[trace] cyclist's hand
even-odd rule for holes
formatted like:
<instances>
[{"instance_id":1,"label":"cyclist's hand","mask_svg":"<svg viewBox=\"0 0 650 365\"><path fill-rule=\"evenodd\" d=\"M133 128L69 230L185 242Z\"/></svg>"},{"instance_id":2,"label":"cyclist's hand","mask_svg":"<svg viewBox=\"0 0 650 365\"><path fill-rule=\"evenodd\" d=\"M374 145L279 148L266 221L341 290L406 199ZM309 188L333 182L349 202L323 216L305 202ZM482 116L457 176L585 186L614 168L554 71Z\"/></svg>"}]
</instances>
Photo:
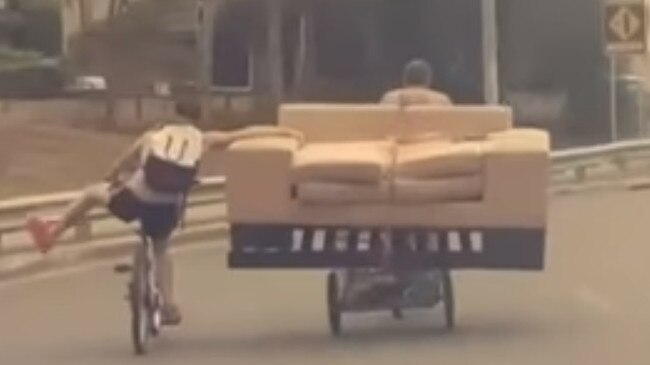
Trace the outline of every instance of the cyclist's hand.
<instances>
[{"instance_id":1,"label":"cyclist's hand","mask_svg":"<svg viewBox=\"0 0 650 365\"><path fill-rule=\"evenodd\" d=\"M102 180L107 183L108 183L110 187L114 187L112 188L118 187L123 184L123 181L119 174L113 173L108 175Z\"/></svg>"},{"instance_id":2,"label":"cyclist's hand","mask_svg":"<svg viewBox=\"0 0 650 365\"><path fill-rule=\"evenodd\" d=\"M280 129L282 135L292 138L298 141L301 146L303 144L305 139L304 134L298 131L291 129L285 128Z\"/></svg>"},{"instance_id":3,"label":"cyclist's hand","mask_svg":"<svg viewBox=\"0 0 650 365\"><path fill-rule=\"evenodd\" d=\"M110 172L106 174L102 180L103 181L107 182L112 184L116 179L116 177L117 173L114 171L110 171Z\"/></svg>"}]
</instances>

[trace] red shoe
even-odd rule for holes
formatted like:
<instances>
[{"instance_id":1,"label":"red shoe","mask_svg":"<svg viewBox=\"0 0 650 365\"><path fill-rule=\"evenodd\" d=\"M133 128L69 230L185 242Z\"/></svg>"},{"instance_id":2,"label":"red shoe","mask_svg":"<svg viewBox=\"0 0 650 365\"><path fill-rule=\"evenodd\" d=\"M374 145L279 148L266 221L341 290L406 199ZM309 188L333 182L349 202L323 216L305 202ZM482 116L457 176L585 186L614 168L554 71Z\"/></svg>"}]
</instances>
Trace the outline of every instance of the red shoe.
<instances>
[{"instance_id":1,"label":"red shoe","mask_svg":"<svg viewBox=\"0 0 650 365\"><path fill-rule=\"evenodd\" d=\"M39 251L44 254L48 252L52 248L54 241L51 233L51 229L52 225L57 222L45 221L37 217L30 217L27 219L26 226L27 230L31 236L34 243Z\"/></svg>"},{"instance_id":2,"label":"red shoe","mask_svg":"<svg viewBox=\"0 0 650 365\"><path fill-rule=\"evenodd\" d=\"M57 217L48 217L50 218L45 218L41 220L46 223L49 229L52 229L53 227L61 222L61 218Z\"/></svg>"}]
</instances>

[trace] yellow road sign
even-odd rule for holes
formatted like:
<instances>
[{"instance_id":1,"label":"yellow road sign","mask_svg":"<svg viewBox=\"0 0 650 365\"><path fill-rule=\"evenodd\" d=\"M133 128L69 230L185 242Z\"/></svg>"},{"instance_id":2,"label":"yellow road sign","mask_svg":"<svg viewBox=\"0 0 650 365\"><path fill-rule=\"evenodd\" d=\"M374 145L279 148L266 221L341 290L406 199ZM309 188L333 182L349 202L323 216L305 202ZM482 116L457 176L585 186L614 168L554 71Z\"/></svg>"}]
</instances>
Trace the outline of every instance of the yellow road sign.
<instances>
[{"instance_id":1,"label":"yellow road sign","mask_svg":"<svg viewBox=\"0 0 650 365\"><path fill-rule=\"evenodd\" d=\"M645 53L647 46L646 15L644 2L636 2L633 3L607 4L605 11L605 25L606 47L608 53Z\"/></svg>"}]
</instances>

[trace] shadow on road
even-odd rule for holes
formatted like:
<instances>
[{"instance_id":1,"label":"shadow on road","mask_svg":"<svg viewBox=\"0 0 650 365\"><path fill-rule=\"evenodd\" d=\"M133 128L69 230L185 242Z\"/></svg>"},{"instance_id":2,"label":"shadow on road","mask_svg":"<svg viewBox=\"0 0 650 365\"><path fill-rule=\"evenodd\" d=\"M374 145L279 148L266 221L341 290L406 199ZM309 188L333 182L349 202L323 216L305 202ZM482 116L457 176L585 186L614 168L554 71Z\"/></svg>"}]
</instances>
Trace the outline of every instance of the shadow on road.
<instances>
[{"instance_id":1,"label":"shadow on road","mask_svg":"<svg viewBox=\"0 0 650 365\"><path fill-rule=\"evenodd\" d=\"M333 338L325 331L312 331L308 329L284 330L280 329L273 333L241 333L229 334L227 330L217 330L213 333L189 333L184 331L182 327L177 331L169 330L154 343L146 362L153 361L157 363L182 359L190 360L209 359L222 358L263 361L266 357L312 357L320 359L329 355L342 355L395 347L405 351L418 349L424 347L432 351L440 350L463 351L469 346L481 345L490 346L497 344L514 344L518 341L532 341L542 344L558 336L561 329L554 329L539 322L498 320L481 319L463 324L452 332L442 330L437 322L433 327L430 322L425 325L415 317L403 323L396 324L389 320L370 323L364 326L351 326L341 338ZM78 352L68 348L61 360L83 363L84 358L90 363L123 363L137 360L131 353L129 338L125 335L123 341L112 341L104 346L100 346L94 340L92 346L77 347Z\"/></svg>"},{"instance_id":2,"label":"shadow on road","mask_svg":"<svg viewBox=\"0 0 650 365\"><path fill-rule=\"evenodd\" d=\"M492 342L503 343L532 338L540 342L558 335L549 328L540 323L527 323L488 321L461 325L452 332L445 331L440 325L431 326L430 321L416 323L412 320L397 325L392 321L385 321L355 328L353 322L343 337L333 338L325 330L318 332L304 330L284 331L259 335L252 334L234 335L221 334L209 336L190 335L176 338L172 332L162 339L155 351L162 355L170 353L210 356L261 356L265 353L273 354L284 353L326 353L331 351L370 350L387 346L397 346L401 348L416 347L424 345L431 348L457 347L464 344L477 343L488 344Z\"/></svg>"}]
</instances>

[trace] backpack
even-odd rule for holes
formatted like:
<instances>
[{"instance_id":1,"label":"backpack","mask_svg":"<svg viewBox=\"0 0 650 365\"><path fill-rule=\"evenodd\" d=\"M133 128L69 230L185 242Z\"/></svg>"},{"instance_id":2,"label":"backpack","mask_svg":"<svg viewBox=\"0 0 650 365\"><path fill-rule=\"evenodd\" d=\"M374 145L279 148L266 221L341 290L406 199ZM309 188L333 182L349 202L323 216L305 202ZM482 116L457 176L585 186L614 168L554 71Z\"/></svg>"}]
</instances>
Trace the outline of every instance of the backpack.
<instances>
[{"instance_id":1,"label":"backpack","mask_svg":"<svg viewBox=\"0 0 650 365\"><path fill-rule=\"evenodd\" d=\"M199 164L203 151L203 137L202 132L193 126L181 125L170 125L162 128L151 135L143 167L146 184L154 190L169 193L186 193L195 182Z\"/></svg>"}]
</instances>

